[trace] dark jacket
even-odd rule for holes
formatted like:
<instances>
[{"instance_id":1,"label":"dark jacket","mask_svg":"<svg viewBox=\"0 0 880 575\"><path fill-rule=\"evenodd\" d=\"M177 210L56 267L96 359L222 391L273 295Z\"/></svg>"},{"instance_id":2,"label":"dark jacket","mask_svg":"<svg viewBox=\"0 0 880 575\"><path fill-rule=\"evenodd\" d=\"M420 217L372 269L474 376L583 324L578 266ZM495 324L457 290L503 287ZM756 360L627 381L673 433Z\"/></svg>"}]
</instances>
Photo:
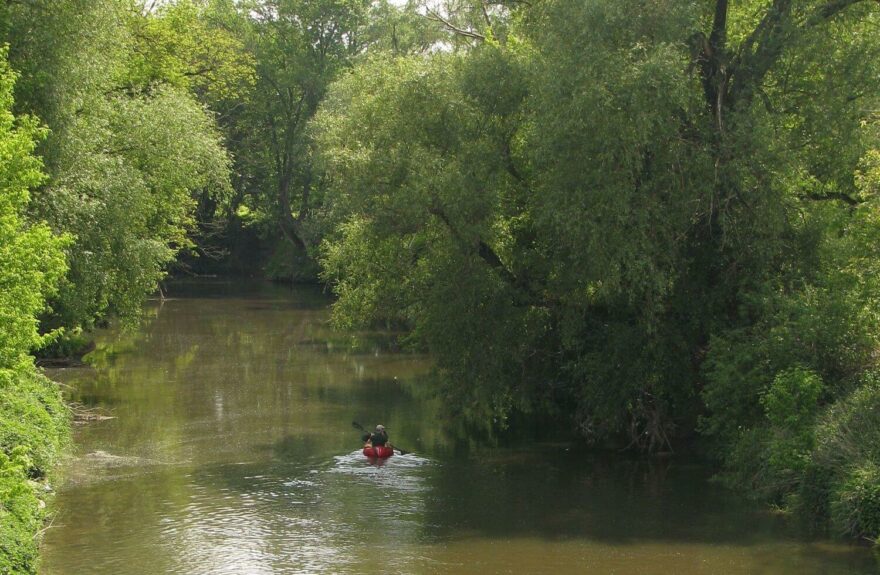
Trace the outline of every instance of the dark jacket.
<instances>
[{"instance_id":1,"label":"dark jacket","mask_svg":"<svg viewBox=\"0 0 880 575\"><path fill-rule=\"evenodd\" d=\"M387 432L384 431L380 432L373 432L370 436L370 441L374 447L387 445L388 437Z\"/></svg>"}]
</instances>

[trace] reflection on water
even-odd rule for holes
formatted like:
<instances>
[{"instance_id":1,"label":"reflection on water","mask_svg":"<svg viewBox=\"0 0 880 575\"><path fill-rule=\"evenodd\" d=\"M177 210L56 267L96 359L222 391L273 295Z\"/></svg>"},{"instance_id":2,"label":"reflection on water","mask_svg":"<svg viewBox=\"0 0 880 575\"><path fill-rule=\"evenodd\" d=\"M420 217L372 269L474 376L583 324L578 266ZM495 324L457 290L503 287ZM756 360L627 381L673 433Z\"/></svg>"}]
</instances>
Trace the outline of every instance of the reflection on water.
<instances>
[{"instance_id":1,"label":"reflection on water","mask_svg":"<svg viewBox=\"0 0 880 575\"><path fill-rule=\"evenodd\" d=\"M338 334L327 328L326 300L316 291L263 287L249 292L231 283L172 288L175 299L151 307L153 317L138 333L106 333L95 355L95 369L63 370L52 374L72 386L72 398L115 417L78 428L75 453L56 501L57 516L45 539L42 572L47 575L85 574L498 573L768 573L845 574L870 572L876 567L869 551L835 542L803 541L781 522L709 482L705 469L676 460L653 464L604 458L558 446L537 445L456 453L433 421L431 404L410 395L430 367L426 358L399 351L388 334ZM396 441L417 452L378 463L363 458L351 420L385 424Z\"/></svg>"}]
</instances>

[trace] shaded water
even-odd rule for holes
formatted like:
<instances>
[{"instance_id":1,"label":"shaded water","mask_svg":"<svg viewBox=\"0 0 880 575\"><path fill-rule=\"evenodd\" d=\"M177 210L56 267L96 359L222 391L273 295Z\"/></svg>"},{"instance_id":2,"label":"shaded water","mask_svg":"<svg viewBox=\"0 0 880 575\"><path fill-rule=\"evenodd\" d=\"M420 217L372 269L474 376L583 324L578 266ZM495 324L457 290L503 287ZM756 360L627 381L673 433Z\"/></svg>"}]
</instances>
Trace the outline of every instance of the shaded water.
<instances>
[{"instance_id":1,"label":"shaded water","mask_svg":"<svg viewBox=\"0 0 880 575\"><path fill-rule=\"evenodd\" d=\"M94 357L95 368L56 371L50 374L69 385L71 398L115 417L76 428L74 453L56 500L57 516L43 543L42 574L182 574L405 573L838 574L872 573L877 565L868 550L836 542L803 540L782 522L737 496L710 483L705 468L676 460L650 464L578 453L561 444L499 449L457 450L436 429L431 401L413 396L430 365L426 358L398 351L386 334L339 334L327 328L327 301L316 291L264 287L250 291L220 283L172 290L180 298L151 306L152 319L136 334L106 333ZM416 452L375 466L360 454L352 419L368 424L384 423L397 443Z\"/></svg>"}]
</instances>

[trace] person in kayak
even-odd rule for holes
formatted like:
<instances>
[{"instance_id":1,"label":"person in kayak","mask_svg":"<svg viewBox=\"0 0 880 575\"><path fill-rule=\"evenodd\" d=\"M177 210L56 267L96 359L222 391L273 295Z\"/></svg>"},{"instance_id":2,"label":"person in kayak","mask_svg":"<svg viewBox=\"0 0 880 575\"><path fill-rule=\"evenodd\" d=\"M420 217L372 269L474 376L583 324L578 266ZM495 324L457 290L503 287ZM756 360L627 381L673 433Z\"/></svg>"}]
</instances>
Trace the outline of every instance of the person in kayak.
<instances>
[{"instance_id":1,"label":"person in kayak","mask_svg":"<svg viewBox=\"0 0 880 575\"><path fill-rule=\"evenodd\" d=\"M377 425L374 432L370 433L366 433L363 437L365 443L363 453L369 457L387 458L393 454L393 448L387 444L388 440L388 434L383 425Z\"/></svg>"},{"instance_id":2,"label":"person in kayak","mask_svg":"<svg viewBox=\"0 0 880 575\"><path fill-rule=\"evenodd\" d=\"M385 446L388 441L388 435L386 430L383 425L380 424L376 426L374 433L369 434L368 442L374 447L378 447Z\"/></svg>"}]
</instances>

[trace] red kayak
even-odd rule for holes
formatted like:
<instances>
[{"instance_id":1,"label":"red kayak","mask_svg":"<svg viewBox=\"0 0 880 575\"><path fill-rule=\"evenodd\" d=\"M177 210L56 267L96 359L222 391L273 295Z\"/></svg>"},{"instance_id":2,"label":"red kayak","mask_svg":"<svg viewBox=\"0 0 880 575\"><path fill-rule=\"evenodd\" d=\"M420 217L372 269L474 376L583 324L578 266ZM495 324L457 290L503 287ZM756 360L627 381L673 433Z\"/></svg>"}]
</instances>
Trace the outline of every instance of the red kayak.
<instances>
[{"instance_id":1,"label":"red kayak","mask_svg":"<svg viewBox=\"0 0 880 575\"><path fill-rule=\"evenodd\" d=\"M393 455L393 448L388 446L378 446L374 447L363 447L363 453L366 457L382 459L387 458Z\"/></svg>"}]
</instances>

